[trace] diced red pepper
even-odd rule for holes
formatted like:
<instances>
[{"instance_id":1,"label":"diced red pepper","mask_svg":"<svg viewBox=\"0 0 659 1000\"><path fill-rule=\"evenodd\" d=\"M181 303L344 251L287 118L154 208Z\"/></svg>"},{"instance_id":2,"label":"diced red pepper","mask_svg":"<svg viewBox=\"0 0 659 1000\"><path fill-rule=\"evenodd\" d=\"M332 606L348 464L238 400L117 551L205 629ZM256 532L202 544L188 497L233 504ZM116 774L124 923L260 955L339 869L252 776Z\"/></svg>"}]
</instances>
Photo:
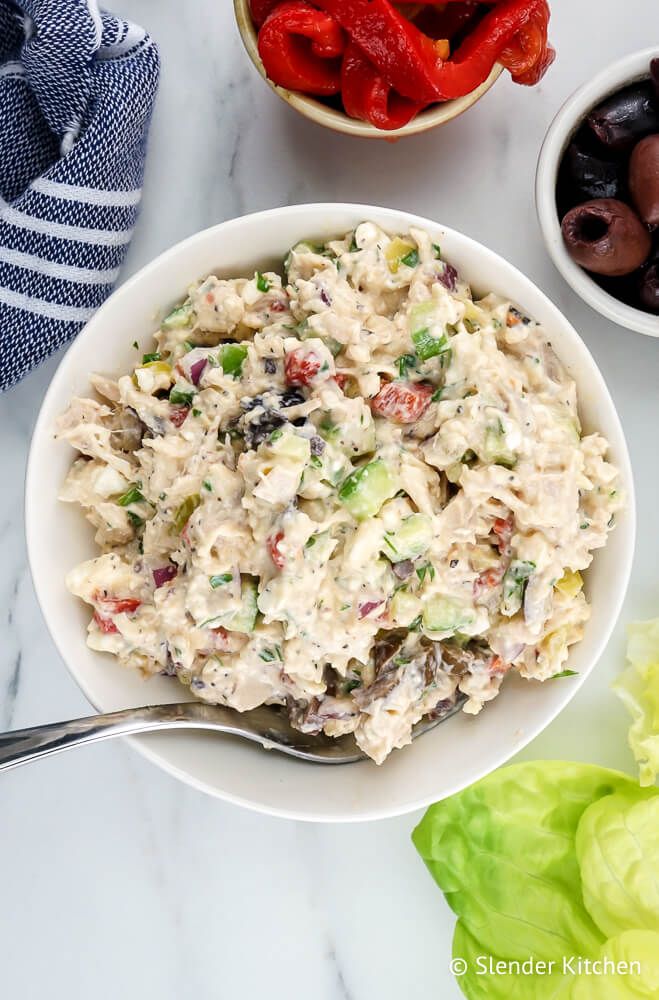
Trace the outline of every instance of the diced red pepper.
<instances>
[{"instance_id":1,"label":"diced red pepper","mask_svg":"<svg viewBox=\"0 0 659 1000\"><path fill-rule=\"evenodd\" d=\"M501 657L495 654L492 657L488 665L490 675L502 675L506 673L510 670L512 665L510 663L506 663Z\"/></svg>"},{"instance_id":2,"label":"diced red pepper","mask_svg":"<svg viewBox=\"0 0 659 1000\"><path fill-rule=\"evenodd\" d=\"M177 428L181 426L187 417L190 411L188 407L182 406L171 406L169 413L169 418L173 425Z\"/></svg>"},{"instance_id":3,"label":"diced red pepper","mask_svg":"<svg viewBox=\"0 0 659 1000\"><path fill-rule=\"evenodd\" d=\"M351 42L347 47L343 62L341 82L342 97L345 111L351 117L368 122L381 130L392 130L400 128L411 120L424 107L423 103L411 100L398 94L372 64L357 45Z\"/></svg>"},{"instance_id":4,"label":"diced red pepper","mask_svg":"<svg viewBox=\"0 0 659 1000\"><path fill-rule=\"evenodd\" d=\"M333 378L339 388L343 391L351 376L345 374L337 373Z\"/></svg>"},{"instance_id":5,"label":"diced red pepper","mask_svg":"<svg viewBox=\"0 0 659 1000\"><path fill-rule=\"evenodd\" d=\"M113 634L118 633L118 629L111 618L102 616L98 611L94 611L93 619L99 630L105 634Z\"/></svg>"},{"instance_id":6,"label":"diced red pepper","mask_svg":"<svg viewBox=\"0 0 659 1000\"><path fill-rule=\"evenodd\" d=\"M397 423L404 424L414 423L424 414L430 403L434 388L426 383L418 382L393 381L384 385L371 401L371 409L378 415L389 419Z\"/></svg>"},{"instance_id":7,"label":"diced red pepper","mask_svg":"<svg viewBox=\"0 0 659 1000\"><path fill-rule=\"evenodd\" d=\"M210 630L214 637L214 644L215 648L221 651L228 651L230 645L228 632L224 627L220 626Z\"/></svg>"},{"instance_id":8,"label":"diced red pepper","mask_svg":"<svg viewBox=\"0 0 659 1000\"><path fill-rule=\"evenodd\" d=\"M258 49L268 77L280 86L306 93L324 96L336 94L340 91L341 59L345 46L345 38L341 28L334 18L300 0L288 0L274 8L261 27L258 38Z\"/></svg>"},{"instance_id":9,"label":"diced red pepper","mask_svg":"<svg viewBox=\"0 0 659 1000\"><path fill-rule=\"evenodd\" d=\"M279 547L281 542L284 538L284 533L280 531L274 535L269 537L267 542L270 555L273 562L278 569L283 569L285 565L285 557Z\"/></svg>"},{"instance_id":10,"label":"diced red pepper","mask_svg":"<svg viewBox=\"0 0 659 1000\"><path fill-rule=\"evenodd\" d=\"M308 351L301 347L288 353L285 359L285 375L288 385L308 385L321 369L321 359L312 351Z\"/></svg>"},{"instance_id":11,"label":"diced red pepper","mask_svg":"<svg viewBox=\"0 0 659 1000\"><path fill-rule=\"evenodd\" d=\"M95 591L91 599L96 603L101 604L104 610L111 614L127 613L131 613L137 610L143 602L135 598L117 598L107 597Z\"/></svg>"},{"instance_id":12,"label":"diced red pepper","mask_svg":"<svg viewBox=\"0 0 659 1000\"><path fill-rule=\"evenodd\" d=\"M478 600L484 595L500 584L504 574L504 568L501 566L489 568L481 573L474 582L473 589L473 594L474 600Z\"/></svg>"},{"instance_id":13,"label":"diced red pepper","mask_svg":"<svg viewBox=\"0 0 659 1000\"><path fill-rule=\"evenodd\" d=\"M494 522L493 529L494 533L497 537L499 550L504 555L509 554L511 541L514 530L514 520L512 514L505 518L496 518Z\"/></svg>"}]
</instances>

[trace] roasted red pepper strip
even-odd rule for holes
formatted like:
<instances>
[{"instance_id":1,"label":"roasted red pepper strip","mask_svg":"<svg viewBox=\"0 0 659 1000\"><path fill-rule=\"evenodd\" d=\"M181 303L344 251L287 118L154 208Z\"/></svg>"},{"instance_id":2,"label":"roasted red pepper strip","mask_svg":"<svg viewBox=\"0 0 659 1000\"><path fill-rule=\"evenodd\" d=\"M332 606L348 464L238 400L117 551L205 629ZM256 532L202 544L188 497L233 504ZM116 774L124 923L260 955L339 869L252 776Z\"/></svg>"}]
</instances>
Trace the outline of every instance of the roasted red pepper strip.
<instances>
[{"instance_id":1,"label":"roasted red pepper strip","mask_svg":"<svg viewBox=\"0 0 659 1000\"><path fill-rule=\"evenodd\" d=\"M548 4L545 2L505 48L499 56L499 61L509 70L514 81L524 85L534 85L540 80L555 58L555 51L547 43L547 28L550 14Z\"/></svg>"},{"instance_id":2,"label":"roasted red pepper strip","mask_svg":"<svg viewBox=\"0 0 659 1000\"><path fill-rule=\"evenodd\" d=\"M282 0L250 0L250 13L255 24L259 29L269 15Z\"/></svg>"},{"instance_id":3,"label":"roasted red pepper strip","mask_svg":"<svg viewBox=\"0 0 659 1000\"><path fill-rule=\"evenodd\" d=\"M379 129L393 130L401 127L411 120L424 106L396 93L354 43L348 43L343 62L341 86L344 109L349 116L369 122Z\"/></svg>"},{"instance_id":4,"label":"roasted red pepper strip","mask_svg":"<svg viewBox=\"0 0 659 1000\"><path fill-rule=\"evenodd\" d=\"M258 38L259 53L268 76L277 84L292 90L324 96L336 94L340 88L341 64L340 57L345 49L345 39L340 26L332 17L310 6L301 0L290 0L277 6L267 18L260 30Z\"/></svg>"},{"instance_id":5,"label":"roasted red pepper strip","mask_svg":"<svg viewBox=\"0 0 659 1000\"><path fill-rule=\"evenodd\" d=\"M522 29L546 7L546 0L503 0L490 10L469 35L450 60L444 62L438 56L432 41L394 8L388 0L315 0L317 6L331 14L361 48L385 78L400 94L425 103L456 98L471 92L486 80L500 53Z\"/></svg>"}]
</instances>

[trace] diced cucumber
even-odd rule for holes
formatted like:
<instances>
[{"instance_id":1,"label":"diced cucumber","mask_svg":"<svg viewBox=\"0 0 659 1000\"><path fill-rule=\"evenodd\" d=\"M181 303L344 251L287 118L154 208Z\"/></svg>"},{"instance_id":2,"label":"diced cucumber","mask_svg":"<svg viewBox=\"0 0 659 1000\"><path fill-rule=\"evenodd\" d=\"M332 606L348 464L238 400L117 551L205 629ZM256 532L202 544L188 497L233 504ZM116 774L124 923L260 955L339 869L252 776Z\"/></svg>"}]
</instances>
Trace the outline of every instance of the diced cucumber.
<instances>
[{"instance_id":1,"label":"diced cucumber","mask_svg":"<svg viewBox=\"0 0 659 1000\"><path fill-rule=\"evenodd\" d=\"M447 597L439 596L432 598L424 605L423 616L423 625L425 630L431 632L439 632L454 633L476 621L473 610Z\"/></svg>"},{"instance_id":2,"label":"diced cucumber","mask_svg":"<svg viewBox=\"0 0 659 1000\"><path fill-rule=\"evenodd\" d=\"M241 608L232 614L225 625L228 630L243 633L251 633L254 629L257 613L257 584L251 577L242 577L241 586Z\"/></svg>"},{"instance_id":3,"label":"diced cucumber","mask_svg":"<svg viewBox=\"0 0 659 1000\"><path fill-rule=\"evenodd\" d=\"M193 310L191 302L187 302L176 308L165 317L162 323L162 328L167 330L179 328L184 328L190 326L193 318Z\"/></svg>"},{"instance_id":4,"label":"diced cucumber","mask_svg":"<svg viewBox=\"0 0 659 1000\"><path fill-rule=\"evenodd\" d=\"M381 459L377 459L357 469L345 480L339 491L339 498L355 519L360 520L375 516L386 501L394 496L399 488L397 479Z\"/></svg>"},{"instance_id":5,"label":"diced cucumber","mask_svg":"<svg viewBox=\"0 0 659 1000\"><path fill-rule=\"evenodd\" d=\"M390 604L390 617L395 624L404 627L409 627L421 613L422 609L421 601L417 597L402 589L396 592L393 597Z\"/></svg>"},{"instance_id":6,"label":"diced cucumber","mask_svg":"<svg viewBox=\"0 0 659 1000\"><path fill-rule=\"evenodd\" d=\"M507 446L503 424L498 419L497 423L490 426L485 430L483 460L491 463L501 465L512 470L517 462L517 456Z\"/></svg>"},{"instance_id":7,"label":"diced cucumber","mask_svg":"<svg viewBox=\"0 0 659 1000\"><path fill-rule=\"evenodd\" d=\"M279 437L270 441L270 447L272 452L276 455L290 459L296 462L306 464L310 456L310 444L309 440L296 435L292 430L287 433L285 432Z\"/></svg>"},{"instance_id":8,"label":"diced cucumber","mask_svg":"<svg viewBox=\"0 0 659 1000\"><path fill-rule=\"evenodd\" d=\"M501 613L510 618L521 609L528 580L535 568L535 564L529 561L513 560L503 578L503 596L501 608Z\"/></svg>"},{"instance_id":9,"label":"diced cucumber","mask_svg":"<svg viewBox=\"0 0 659 1000\"><path fill-rule=\"evenodd\" d=\"M219 356L220 362L224 373L237 378L241 375L243 364L248 352L248 348L246 344L224 344L221 349Z\"/></svg>"},{"instance_id":10,"label":"diced cucumber","mask_svg":"<svg viewBox=\"0 0 659 1000\"><path fill-rule=\"evenodd\" d=\"M425 552L431 544L433 536L431 520L427 515L416 513L404 519L396 530L386 533L382 550L392 562L396 562L408 559L413 559Z\"/></svg>"}]
</instances>

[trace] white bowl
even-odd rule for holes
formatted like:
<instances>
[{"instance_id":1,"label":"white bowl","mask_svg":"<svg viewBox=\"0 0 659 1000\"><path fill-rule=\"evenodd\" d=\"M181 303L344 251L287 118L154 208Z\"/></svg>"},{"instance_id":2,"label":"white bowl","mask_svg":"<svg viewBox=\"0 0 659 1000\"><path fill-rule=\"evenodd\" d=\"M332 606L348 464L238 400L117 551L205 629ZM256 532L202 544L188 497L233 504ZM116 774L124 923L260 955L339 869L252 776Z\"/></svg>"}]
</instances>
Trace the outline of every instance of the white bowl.
<instances>
[{"instance_id":1,"label":"white bowl","mask_svg":"<svg viewBox=\"0 0 659 1000\"><path fill-rule=\"evenodd\" d=\"M172 733L136 738L132 742L144 755L170 773L205 792L267 813L304 820L335 821L369 820L403 814L458 791L506 761L539 733L567 704L597 662L617 618L627 586L634 544L634 506L631 468L623 433L607 387L584 343L560 312L530 280L493 252L466 237L436 223L395 210L345 204L321 204L279 208L229 221L204 231L171 248L124 284L98 311L65 355L46 395L33 436L26 480L26 528L31 571L41 608L59 652L92 704L101 711L180 700L186 692L175 680L159 677L146 682L85 645L88 609L70 595L64 585L65 573L77 563L96 554L91 532L78 509L55 499L73 458L73 451L53 440L53 424L74 394L89 394L89 372L119 373L128 370L141 350L149 350L157 318L185 294L188 284L214 270L233 277L281 260L290 246L304 238L323 239L342 234L368 218L391 232L406 232L411 225L424 227L478 292L494 291L506 295L545 325L553 344L579 385L584 429L601 431L610 440L612 458L620 469L629 504L606 548L597 553L586 580L593 611L584 640L572 651L568 665L580 675L543 686L509 677L500 697L476 719L460 714L388 759L380 769L369 761L342 767L322 767L299 762L241 742L212 735Z\"/></svg>"},{"instance_id":2,"label":"white bowl","mask_svg":"<svg viewBox=\"0 0 659 1000\"><path fill-rule=\"evenodd\" d=\"M548 130L540 154L536 177L536 204L540 226L550 255L557 268L576 293L598 312L621 326L649 336L659 337L659 316L637 309L618 300L603 290L589 274L573 261L564 244L555 200L558 172L563 155L573 135L591 110L607 97L629 84L648 78L650 61L659 55L659 48L655 46L625 57L607 68L572 94L561 108Z\"/></svg>"},{"instance_id":3,"label":"white bowl","mask_svg":"<svg viewBox=\"0 0 659 1000\"><path fill-rule=\"evenodd\" d=\"M501 64L495 64L486 80L471 92L454 100L433 104L420 112L414 119L397 130L381 130L367 122L349 117L342 109L332 107L321 99L296 91L289 90L276 84L268 77L258 51L258 34L251 16L249 0L234 0L234 7L237 24L245 48L254 66L273 91L292 108L308 119L336 132L355 137L377 139L392 142L408 136L416 135L448 123L468 110L492 87L504 70Z\"/></svg>"}]
</instances>

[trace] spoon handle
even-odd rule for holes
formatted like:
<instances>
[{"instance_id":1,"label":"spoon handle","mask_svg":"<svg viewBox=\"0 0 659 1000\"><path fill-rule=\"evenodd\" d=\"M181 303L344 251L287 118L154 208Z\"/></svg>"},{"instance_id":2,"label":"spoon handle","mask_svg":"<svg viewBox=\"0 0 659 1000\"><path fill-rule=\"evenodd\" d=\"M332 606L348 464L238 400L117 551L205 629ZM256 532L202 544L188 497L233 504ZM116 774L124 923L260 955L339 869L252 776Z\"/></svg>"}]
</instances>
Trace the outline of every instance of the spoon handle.
<instances>
[{"instance_id":1,"label":"spoon handle","mask_svg":"<svg viewBox=\"0 0 659 1000\"><path fill-rule=\"evenodd\" d=\"M43 725L0 734L0 771L12 768L40 757L60 752L82 744L107 739L112 737L132 735L149 731L178 727L204 728L203 720L190 717L190 704L151 706L134 709L130 709L68 721Z\"/></svg>"}]
</instances>

